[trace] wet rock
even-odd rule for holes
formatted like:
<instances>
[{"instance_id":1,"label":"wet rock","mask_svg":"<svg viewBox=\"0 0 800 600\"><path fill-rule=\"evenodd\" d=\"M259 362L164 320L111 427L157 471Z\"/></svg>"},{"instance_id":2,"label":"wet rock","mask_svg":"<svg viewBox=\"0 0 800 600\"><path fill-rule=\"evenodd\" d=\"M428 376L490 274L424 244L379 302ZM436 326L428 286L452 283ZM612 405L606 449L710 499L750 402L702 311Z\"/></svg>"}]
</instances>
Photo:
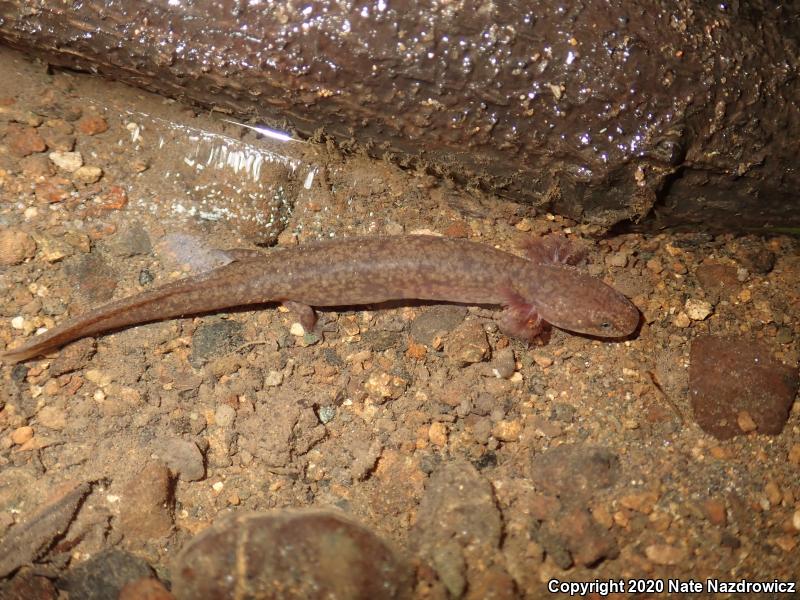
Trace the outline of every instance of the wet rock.
<instances>
[{"instance_id":1,"label":"wet rock","mask_svg":"<svg viewBox=\"0 0 800 600\"><path fill-rule=\"evenodd\" d=\"M437 336L442 336L451 331L461 323L468 312L464 307L451 305L433 306L421 314L411 323L410 330L411 336L418 342L430 346L434 346L434 341Z\"/></svg>"},{"instance_id":2,"label":"wet rock","mask_svg":"<svg viewBox=\"0 0 800 600\"><path fill-rule=\"evenodd\" d=\"M157 445L157 455L169 469L173 475L184 481L200 481L205 475L205 469L203 456L199 448L194 442L178 438L172 438L163 441Z\"/></svg>"},{"instance_id":3,"label":"wet rock","mask_svg":"<svg viewBox=\"0 0 800 600\"><path fill-rule=\"evenodd\" d=\"M0 232L0 266L7 266L19 264L25 260L33 257L36 251L36 243L30 235L20 229L12 228L3 228Z\"/></svg>"},{"instance_id":4,"label":"wet rock","mask_svg":"<svg viewBox=\"0 0 800 600\"><path fill-rule=\"evenodd\" d=\"M98 554L87 561L76 566L57 582L59 588L69 593L71 598L80 598L84 600L118 600L121 590L130 582L146 578L151 578L154 574L153 570L144 560L126 552L116 549L110 549Z\"/></svg>"},{"instance_id":5,"label":"wet rock","mask_svg":"<svg viewBox=\"0 0 800 600\"><path fill-rule=\"evenodd\" d=\"M491 351L484 328L478 321L470 320L461 324L450 334L446 343L446 354L450 361L459 366L465 366L483 361L488 358Z\"/></svg>"},{"instance_id":6,"label":"wet rock","mask_svg":"<svg viewBox=\"0 0 800 600\"><path fill-rule=\"evenodd\" d=\"M366 528L339 513L315 510L287 510L261 514L242 514L222 520L196 537L178 555L173 573L173 593L178 599L247 597L253 599L265 599L388 598L408 598L411 591L411 573L408 567L388 545Z\"/></svg>"},{"instance_id":7,"label":"wet rock","mask_svg":"<svg viewBox=\"0 0 800 600\"><path fill-rule=\"evenodd\" d=\"M190 362L194 367L199 367L210 359L218 357L231 352L242 345L244 341L243 329L242 324L236 321L219 319L209 323L203 323L196 330L192 338L192 350Z\"/></svg>"},{"instance_id":8,"label":"wet rock","mask_svg":"<svg viewBox=\"0 0 800 600\"><path fill-rule=\"evenodd\" d=\"M137 543L145 543L165 537L171 534L173 526L173 483L167 466L160 462L154 460L128 481L121 493L119 528L128 540Z\"/></svg>"},{"instance_id":9,"label":"wet rock","mask_svg":"<svg viewBox=\"0 0 800 600\"><path fill-rule=\"evenodd\" d=\"M565 444L547 450L531 459L529 470L529 476L539 490L560 497L580 501L588 499L595 491L613 486L619 478L621 469L618 456L606 448L579 444Z\"/></svg>"},{"instance_id":10,"label":"wet rock","mask_svg":"<svg viewBox=\"0 0 800 600\"><path fill-rule=\"evenodd\" d=\"M758 433L774 435L780 433L788 417L798 386L797 369L781 363L773 358L768 348L760 341L740 338L703 336L693 340L690 354L689 389L695 420L703 430L719 439L727 439L744 433L740 424L752 420Z\"/></svg>"}]
</instances>

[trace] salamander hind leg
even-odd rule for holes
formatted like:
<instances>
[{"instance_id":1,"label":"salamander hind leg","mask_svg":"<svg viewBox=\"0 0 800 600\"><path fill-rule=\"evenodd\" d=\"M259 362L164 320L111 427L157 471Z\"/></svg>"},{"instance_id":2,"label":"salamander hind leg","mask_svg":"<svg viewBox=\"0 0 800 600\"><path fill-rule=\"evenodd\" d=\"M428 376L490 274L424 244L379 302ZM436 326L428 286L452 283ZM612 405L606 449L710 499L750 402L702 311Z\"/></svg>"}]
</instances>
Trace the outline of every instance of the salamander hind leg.
<instances>
[{"instance_id":1,"label":"salamander hind leg","mask_svg":"<svg viewBox=\"0 0 800 600\"><path fill-rule=\"evenodd\" d=\"M311 306L295 301L287 300L282 302L282 305L297 316L306 333L312 331L316 323L317 316L313 308Z\"/></svg>"},{"instance_id":2,"label":"salamander hind leg","mask_svg":"<svg viewBox=\"0 0 800 600\"><path fill-rule=\"evenodd\" d=\"M510 292L503 310L498 320L498 326L503 333L512 337L530 342L537 338L544 330L545 323L534 306L515 293Z\"/></svg>"},{"instance_id":3,"label":"salamander hind leg","mask_svg":"<svg viewBox=\"0 0 800 600\"><path fill-rule=\"evenodd\" d=\"M558 233L552 233L543 237L526 240L522 245L529 260L539 263L556 263L572 265L578 265L586 256L586 249L572 241L562 234Z\"/></svg>"}]
</instances>

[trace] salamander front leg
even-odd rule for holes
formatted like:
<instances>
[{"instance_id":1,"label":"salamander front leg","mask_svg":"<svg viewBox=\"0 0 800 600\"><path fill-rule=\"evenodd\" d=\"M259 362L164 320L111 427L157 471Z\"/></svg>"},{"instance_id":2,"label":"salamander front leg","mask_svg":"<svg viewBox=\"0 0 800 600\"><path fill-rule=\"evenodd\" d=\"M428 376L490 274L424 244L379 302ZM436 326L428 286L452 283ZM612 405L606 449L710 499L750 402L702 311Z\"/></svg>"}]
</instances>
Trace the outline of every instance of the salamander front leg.
<instances>
[{"instance_id":1,"label":"salamander front leg","mask_svg":"<svg viewBox=\"0 0 800 600\"><path fill-rule=\"evenodd\" d=\"M282 305L297 316L304 329L308 332L312 331L316 323L317 317L315 311L311 306L295 301L288 300L282 302Z\"/></svg>"},{"instance_id":2,"label":"salamander front leg","mask_svg":"<svg viewBox=\"0 0 800 600\"><path fill-rule=\"evenodd\" d=\"M511 293L498 320L498 325L503 334L530 342L539 336L543 331L545 323L534 306L526 301L519 295Z\"/></svg>"}]
</instances>

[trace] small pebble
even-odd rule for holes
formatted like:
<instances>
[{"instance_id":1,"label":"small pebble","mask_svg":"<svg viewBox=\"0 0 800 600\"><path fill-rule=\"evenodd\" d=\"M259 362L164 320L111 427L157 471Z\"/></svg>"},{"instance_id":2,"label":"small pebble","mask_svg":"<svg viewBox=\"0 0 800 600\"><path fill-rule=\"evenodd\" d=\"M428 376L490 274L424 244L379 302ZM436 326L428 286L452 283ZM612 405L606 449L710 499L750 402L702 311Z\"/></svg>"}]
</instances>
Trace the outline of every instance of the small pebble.
<instances>
[{"instance_id":1,"label":"small pebble","mask_svg":"<svg viewBox=\"0 0 800 600\"><path fill-rule=\"evenodd\" d=\"M58 167L63 170L67 171L71 173L77 171L83 164L83 160L82 155L78 152L68 152L54 151L49 154L50 160Z\"/></svg>"},{"instance_id":2,"label":"small pebble","mask_svg":"<svg viewBox=\"0 0 800 600\"><path fill-rule=\"evenodd\" d=\"M620 504L624 507L638 512L642 514L649 515L652 511L659 498L658 493L647 491L626 495L620 499Z\"/></svg>"},{"instance_id":3,"label":"small pebble","mask_svg":"<svg viewBox=\"0 0 800 600\"><path fill-rule=\"evenodd\" d=\"M379 401L383 400L399 398L405 390L407 382L399 377L382 371L378 371L371 374L364 386L366 390L372 398Z\"/></svg>"},{"instance_id":4,"label":"small pebble","mask_svg":"<svg viewBox=\"0 0 800 600\"><path fill-rule=\"evenodd\" d=\"M76 169L73 175L74 179L86 184L94 183L98 181L104 173L101 168L94 166L88 166L84 165Z\"/></svg>"},{"instance_id":5,"label":"small pebble","mask_svg":"<svg viewBox=\"0 0 800 600\"><path fill-rule=\"evenodd\" d=\"M181 481L200 481L205 475L205 469L203 456L196 444L192 441L179 438L171 438L161 442L157 453L174 476L178 476Z\"/></svg>"},{"instance_id":6,"label":"small pebble","mask_svg":"<svg viewBox=\"0 0 800 600\"><path fill-rule=\"evenodd\" d=\"M690 299L685 302L685 308L687 316L692 320L697 321L701 321L707 318L712 313L713 309L712 305L709 302L697 299Z\"/></svg>"},{"instance_id":7,"label":"small pebble","mask_svg":"<svg viewBox=\"0 0 800 600\"><path fill-rule=\"evenodd\" d=\"M534 362L541 368L547 368L553 365L554 361L553 359L545 355L538 353L534 353L533 358Z\"/></svg>"},{"instance_id":8,"label":"small pebble","mask_svg":"<svg viewBox=\"0 0 800 600\"><path fill-rule=\"evenodd\" d=\"M435 422L430 425L428 432L428 439L433 444L440 447L444 447L447 443L447 430L445 424L441 422Z\"/></svg>"},{"instance_id":9,"label":"small pebble","mask_svg":"<svg viewBox=\"0 0 800 600\"><path fill-rule=\"evenodd\" d=\"M297 337L301 337L305 335L305 330L299 322L295 322L291 324L291 325L289 330L290 334Z\"/></svg>"},{"instance_id":10,"label":"small pebble","mask_svg":"<svg viewBox=\"0 0 800 600\"><path fill-rule=\"evenodd\" d=\"M684 312L682 311L674 318L673 323L676 327L681 328L687 328L691 323L689 316Z\"/></svg>"},{"instance_id":11,"label":"small pebble","mask_svg":"<svg viewBox=\"0 0 800 600\"><path fill-rule=\"evenodd\" d=\"M754 421L751 415L746 411L740 411L737 416L737 423L740 430L746 433L752 432L757 429L757 425Z\"/></svg>"},{"instance_id":12,"label":"small pebble","mask_svg":"<svg viewBox=\"0 0 800 600\"><path fill-rule=\"evenodd\" d=\"M688 271L687 267L681 262L676 261L671 264L672 271L676 273L682 275L686 274Z\"/></svg>"},{"instance_id":13,"label":"small pebble","mask_svg":"<svg viewBox=\"0 0 800 600\"><path fill-rule=\"evenodd\" d=\"M221 427L230 427L233 423L236 417L236 412L234 408L227 404L220 404L216 409L214 417L214 422Z\"/></svg>"},{"instance_id":14,"label":"small pebble","mask_svg":"<svg viewBox=\"0 0 800 600\"><path fill-rule=\"evenodd\" d=\"M493 427L491 432L493 436L499 440L508 442L517 441L522 431L522 423L518 420L501 420Z\"/></svg>"},{"instance_id":15,"label":"small pebble","mask_svg":"<svg viewBox=\"0 0 800 600\"><path fill-rule=\"evenodd\" d=\"M782 492L780 488L774 481L770 481L764 486L764 491L768 499L773 506L781 505L780 504L783 498Z\"/></svg>"},{"instance_id":16,"label":"small pebble","mask_svg":"<svg viewBox=\"0 0 800 600\"><path fill-rule=\"evenodd\" d=\"M280 385L283 381L283 372L275 370L270 370L266 376L264 380L264 387L276 387Z\"/></svg>"},{"instance_id":17,"label":"small pebble","mask_svg":"<svg viewBox=\"0 0 800 600\"><path fill-rule=\"evenodd\" d=\"M0 265L7 266L19 264L25 260L34 256L36 249L36 243L30 235L20 229L10 228L0 230Z\"/></svg>"},{"instance_id":18,"label":"small pebble","mask_svg":"<svg viewBox=\"0 0 800 600\"><path fill-rule=\"evenodd\" d=\"M686 557L686 553L683 549L673 546L665 544L655 544L645 547L645 553L648 559L652 562L659 565L676 565L682 563Z\"/></svg>"},{"instance_id":19,"label":"small pebble","mask_svg":"<svg viewBox=\"0 0 800 600\"><path fill-rule=\"evenodd\" d=\"M32 427L28 426L23 426L14 430L11 434L11 440L14 444L19 445L24 444L33 438L34 432Z\"/></svg>"},{"instance_id":20,"label":"small pebble","mask_svg":"<svg viewBox=\"0 0 800 600\"><path fill-rule=\"evenodd\" d=\"M651 258L651 259L647 261L646 266L649 270L656 274L660 274L663 270L663 266L660 260L655 258Z\"/></svg>"},{"instance_id":21,"label":"small pebble","mask_svg":"<svg viewBox=\"0 0 800 600\"><path fill-rule=\"evenodd\" d=\"M628 262L628 254L621 252L616 252L606 256L605 263L610 266L617 267L625 267Z\"/></svg>"},{"instance_id":22,"label":"small pebble","mask_svg":"<svg viewBox=\"0 0 800 600\"><path fill-rule=\"evenodd\" d=\"M514 374L516 366L515 358L512 348L509 346L496 351L492 361L492 371L494 376L505 379L509 379Z\"/></svg>"},{"instance_id":23,"label":"small pebble","mask_svg":"<svg viewBox=\"0 0 800 600\"><path fill-rule=\"evenodd\" d=\"M725 526L727 519L727 517L725 505L720 501L713 499L708 499L703 504L703 509L709 521L715 525Z\"/></svg>"},{"instance_id":24,"label":"small pebble","mask_svg":"<svg viewBox=\"0 0 800 600\"><path fill-rule=\"evenodd\" d=\"M327 405L319 408L318 413L318 418L322 424L326 424L332 421L336 414L336 407L332 405Z\"/></svg>"},{"instance_id":25,"label":"small pebble","mask_svg":"<svg viewBox=\"0 0 800 600\"><path fill-rule=\"evenodd\" d=\"M795 443L790 449L787 456L789 463L796 466L800 466L800 443Z\"/></svg>"},{"instance_id":26,"label":"small pebble","mask_svg":"<svg viewBox=\"0 0 800 600\"><path fill-rule=\"evenodd\" d=\"M105 119L98 115L89 115L80 119L77 124L78 130L82 133L88 135L95 135L104 132L108 129L108 125Z\"/></svg>"}]
</instances>

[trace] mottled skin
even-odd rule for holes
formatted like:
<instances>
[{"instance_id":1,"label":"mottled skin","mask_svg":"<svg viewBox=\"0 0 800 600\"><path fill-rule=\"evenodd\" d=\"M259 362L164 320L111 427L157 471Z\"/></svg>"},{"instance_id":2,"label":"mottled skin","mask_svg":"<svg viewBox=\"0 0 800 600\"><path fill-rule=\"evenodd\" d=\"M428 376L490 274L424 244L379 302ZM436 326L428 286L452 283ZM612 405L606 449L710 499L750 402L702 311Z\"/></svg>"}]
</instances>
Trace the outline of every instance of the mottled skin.
<instances>
[{"instance_id":1,"label":"mottled skin","mask_svg":"<svg viewBox=\"0 0 800 600\"><path fill-rule=\"evenodd\" d=\"M306 328L314 325L313 307L348 306L411 299L505 306L499 325L509 335L529 340L540 333L542 321L573 332L604 337L623 337L632 334L639 322L639 312L625 297L601 281L555 261L566 254L563 237L556 244L534 243L528 249L530 260L470 241L429 236L392 236L333 240L265 252L234 250L226 252L233 262L203 274L179 280L139 295L111 302L70 320L1 355L4 360L19 361L40 355L74 340L134 324L266 302L281 302L297 312Z\"/></svg>"}]
</instances>

